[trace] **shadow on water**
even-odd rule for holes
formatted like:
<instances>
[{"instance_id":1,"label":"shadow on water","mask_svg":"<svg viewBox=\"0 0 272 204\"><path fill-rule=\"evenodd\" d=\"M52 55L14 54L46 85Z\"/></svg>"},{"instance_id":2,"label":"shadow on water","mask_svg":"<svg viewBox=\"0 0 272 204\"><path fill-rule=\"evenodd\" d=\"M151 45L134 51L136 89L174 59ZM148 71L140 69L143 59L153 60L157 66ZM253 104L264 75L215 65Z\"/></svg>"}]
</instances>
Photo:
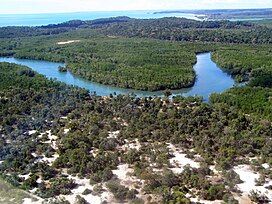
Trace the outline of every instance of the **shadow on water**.
<instances>
[{"instance_id":1,"label":"shadow on water","mask_svg":"<svg viewBox=\"0 0 272 204\"><path fill-rule=\"evenodd\" d=\"M62 63L57 63L45 61L24 59L19 59L11 57L0 57L0 62L7 62L14 63L27 66L39 73L49 78L58 80L67 84L76 86L87 89L92 93L94 92L98 95L103 96L107 96L114 93L119 94L126 94L133 93L140 97L153 96L164 96L163 91L158 91L154 92L144 91L114 87L100 84L89 81L82 78L74 75L69 72L59 72L58 67L65 65ZM234 79L228 74L220 69L211 59L211 53L203 53L197 55L197 63L193 66L197 76L196 81L193 87L176 90L172 91L173 95L192 96L201 96L207 102L211 93L220 93L234 86L235 84Z\"/></svg>"}]
</instances>

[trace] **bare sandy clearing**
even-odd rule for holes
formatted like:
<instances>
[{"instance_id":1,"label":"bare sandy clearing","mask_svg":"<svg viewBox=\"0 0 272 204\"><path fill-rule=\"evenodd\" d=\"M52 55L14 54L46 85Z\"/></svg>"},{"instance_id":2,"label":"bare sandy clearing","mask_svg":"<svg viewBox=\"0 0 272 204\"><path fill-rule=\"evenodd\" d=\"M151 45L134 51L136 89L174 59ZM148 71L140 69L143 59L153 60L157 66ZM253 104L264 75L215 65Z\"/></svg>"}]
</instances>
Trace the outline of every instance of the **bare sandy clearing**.
<instances>
[{"instance_id":1,"label":"bare sandy clearing","mask_svg":"<svg viewBox=\"0 0 272 204\"><path fill-rule=\"evenodd\" d=\"M77 42L80 42L80 40L69 40L71 41L67 41L57 42L57 45L62 45L69 44Z\"/></svg>"},{"instance_id":2,"label":"bare sandy clearing","mask_svg":"<svg viewBox=\"0 0 272 204\"><path fill-rule=\"evenodd\" d=\"M27 134L31 135L35 134L37 131L36 130L32 130L27 132L29 133Z\"/></svg>"},{"instance_id":3,"label":"bare sandy clearing","mask_svg":"<svg viewBox=\"0 0 272 204\"><path fill-rule=\"evenodd\" d=\"M120 164L122 165L118 165L117 170L112 170L113 174L117 176L118 179L120 179L120 183L125 186L131 189L133 189L134 185L138 183L142 183L140 179L138 179L132 175L134 171L132 168L130 168L128 164Z\"/></svg>"},{"instance_id":4,"label":"bare sandy clearing","mask_svg":"<svg viewBox=\"0 0 272 204\"><path fill-rule=\"evenodd\" d=\"M264 187L271 185L272 181L268 179L264 185L265 186L256 186L256 180L258 180L260 176L260 174L253 171L249 165L239 165L234 168L234 170L240 177L240 179L244 182L236 186L243 192L243 196L246 197L249 195L250 195L251 191L256 191L262 194L267 196L270 201L272 201L272 190L268 190L268 189Z\"/></svg>"},{"instance_id":5,"label":"bare sandy clearing","mask_svg":"<svg viewBox=\"0 0 272 204\"><path fill-rule=\"evenodd\" d=\"M173 145L171 144L169 144L168 147L172 153L174 157L170 159L170 164L175 167L171 168L170 168L174 173L179 174L183 172L185 166L188 165L189 165L194 168L199 168L200 166L199 162L197 162L191 159L186 157L187 155L183 153L181 153L181 151Z\"/></svg>"},{"instance_id":6,"label":"bare sandy clearing","mask_svg":"<svg viewBox=\"0 0 272 204\"><path fill-rule=\"evenodd\" d=\"M42 204L43 203L42 200L34 201L32 201L34 200L30 198L27 198L23 199L23 204Z\"/></svg>"},{"instance_id":7,"label":"bare sandy clearing","mask_svg":"<svg viewBox=\"0 0 272 204\"><path fill-rule=\"evenodd\" d=\"M100 204L107 201L111 201L113 199L113 195L110 192L106 191L104 187L103 187L105 191L100 195L92 195L94 194L83 195L84 190L88 189L92 190L94 189L94 185L91 185L89 179L85 178L82 179L76 176L73 176L69 175L68 177L69 179L73 179L78 186L78 187L72 190L72 194L68 195L61 195L57 197L60 198L64 198L71 203L76 203L76 196L78 195L82 197L88 202L94 204Z\"/></svg>"}]
</instances>

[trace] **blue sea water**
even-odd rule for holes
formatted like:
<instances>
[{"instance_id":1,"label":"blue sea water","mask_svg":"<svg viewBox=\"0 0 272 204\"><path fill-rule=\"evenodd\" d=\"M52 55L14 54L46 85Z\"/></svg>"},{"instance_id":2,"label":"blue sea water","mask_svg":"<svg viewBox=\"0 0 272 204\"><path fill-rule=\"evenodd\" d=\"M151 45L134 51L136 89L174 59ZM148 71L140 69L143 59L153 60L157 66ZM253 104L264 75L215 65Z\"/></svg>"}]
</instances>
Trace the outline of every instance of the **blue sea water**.
<instances>
[{"instance_id":1,"label":"blue sea water","mask_svg":"<svg viewBox=\"0 0 272 204\"><path fill-rule=\"evenodd\" d=\"M38 26L51 24L55 24L77 19L82 20L91 20L100 18L104 18L122 16L127 16L132 18L145 19L157 18L168 17L182 17L190 19L198 19L195 14L181 13L172 13L154 14L155 11L109 11L107 12L86 12L66 13L44 14L0 14L0 27L11 26Z\"/></svg>"}]
</instances>

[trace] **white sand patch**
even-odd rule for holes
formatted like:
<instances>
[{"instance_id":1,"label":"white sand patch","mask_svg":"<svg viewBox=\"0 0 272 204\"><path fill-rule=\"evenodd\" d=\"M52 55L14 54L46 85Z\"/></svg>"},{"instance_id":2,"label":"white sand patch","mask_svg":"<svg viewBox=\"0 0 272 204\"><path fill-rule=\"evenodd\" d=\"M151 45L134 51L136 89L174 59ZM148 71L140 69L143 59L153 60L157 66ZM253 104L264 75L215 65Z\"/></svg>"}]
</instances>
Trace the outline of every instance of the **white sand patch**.
<instances>
[{"instance_id":1,"label":"white sand patch","mask_svg":"<svg viewBox=\"0 0 272 204\"><path fill-rule=\"evenodd\" d=\"M25 198L24 197L23 202L22 204L42 204L42 200L34 201L32 200L34 199L29 198Z\"/></svg>"},{"instance_id":2,"label":"white sand patch","mask_svg":"<svg viewBox=\"0 0 272 204\"><path fill-rule=\"evenodd\" d=\"M252 202L248 196L243 195L241 196L235 193L233 196L235 197L233 198L237 200L239 204L251 204Z\"/></svg>"},{"instance_id":3,"label":"white sand patch","mask_svg":"<svg viewBox=\"0 0 272 204\"><path fill-rule=\"evenodd\" d=\"M177 152L174 152L174 157L170 159L170 164L174 166L177 166L175 167L170 169L173 171L173 172L178 174L183 172L185 166L188 165L189 165L194 168L198 168L200 167L199 163L198 163L191 159L187 158L186 159L186 154L181 153Z\"/></svg>"},{"instance_id":4,"label":"white sand patch","mask_svg":"<svg viewBox=\"0 0 272 204\"><path fill-rule=\"evenodd\" d=\"M149 196L151 196L153 201L153 195L149 194L145 194L147 193L143 191L143 189L145 182L144 180L141 180L136 177L132 175L134 171L132 168L130 168L128 164L120 164L122 165L118 165L117 170L112 170L113 174L120 180L120 184L130 189L130 190L134 189L138 190L137 198L144 199L142 200L147 200ZM154 202L157 203L159 202Z\"/></svg>"},{"instance_id":5,"label":"white sand patch","mask_svg":"<svg viewBox=\"0 0 272 204\"><path fill-rule=\"evenodd\" d=\"M251 162L255 160L259 160L261 158L257 157L250 157L247 159Z\"/></svg>"},{"instance_id":6,"label":"white sand patch","mask_svg":"<svg viewBox=\"0 0 272 204\"><path fill-rule=\"evenodd\" d=\"M29 133L27 134L31 135L35 134L37 131L36 130L32 130L27 132Z\"/></svg>"},{"instance_id":7,"label":"white sand patch","mask_svg":"<svg viewBox=\"0 0 272 204\"><path fill-rule=\"evenodd\" d=\"M30 173L25 175L20 175L19 173L18 177L23 178L25 180L29 179L30 177Z\"/></svg>"},{"instance_id":8,"label":"white sand patch","mask_svg":"<svg viewBox=\"0 0 272 204\"><path fill-rule=\"evenodd\" d=\"M31 190L29 190L29 192L34 194L38 189L39 188L34 188Z\"/></svg>"},{"instance_id":9,"label":"white sand patch","mask_svg":"<svg viewBox=\"0 0 272 204\"><path fill-rule=\"evenodd\" d=\"M221 174L220 173L216 168L215 165L211 165L210 167L209 165L209 168L213 173L217 175L217 174Z\"/></svg>"},{"instance_id":10,"label":"white sand patch","mask_svg":"<svg viewBox=\"0 0 272 204\"><path fill-rule=\"evenodd\" d=\"M271 185L269 184L272 184L272 182L271 180L267 181L264 186L256 186L256 180L259 179L260 175L260 174L253 171L249 165L241 165L234 167L234 171L240 176L240 179L244 182L240 184L237 184L238 189L242 191L243 192L243 196L248 196L252 190L255 191L257 191L264 195L266 195L271 202L272 200L272 190L269 190L264 187Z\"/></svg>"},{"instance_id":11,"label":"white sand patch","mask_svg":"<svg viewBox=\"0 0 272 204\"><path fill-rule=\"evenodd\" d=\"M117 177L120 181L120 184L125 186L126 187L130 188L128 189L133 189L133 187L137 184L141 184L144 182L142 181L136 177L132 175L134 171L131 167L130 169L128 164L120 164L122 165L118 165L117 170L112 170L113 174L117 176Z\"/></svg>"},{"instance_id":12,"label":"white sand patch","mask_svg":"<svg viewBox=\"0 0 272 204\"><path fill-rule=\"evenodd\" d=\"M59 138L57 136L53 135L52 134L50 129L48 132L47 130L48 135L48 139L52 141L52 140L56 140Z\"/></svg>"},{"instance_id":13,"label":"white sand patch","mask_svg":"<svg viewBox=\"0 0 272 204\"><path fill-rule=\"evenodd\" d=\"M54 135L52 135L51 130L45 132L48 134L48 140L42 143L46 144L50 144L51 147L55 150L57 150L58 149L56 139L57 141L58 137Z\"/></svg>"},{"instance_id":14,"label":"white sand patch","mask_svg":"<svg viewBox=\"0 0 272 204\"><path fill-rule=\"evenodd\" d=\"M127 127L128 125L128 123L124 121L122 124L123 126Z\"/></svg>"},{"instance_id":15,"label":"white sand patch","mask_svg":"<svg viewBox=\"0 0 272 204\"><path fill-rule=\"evenodd\" d=\"M70 195L63 195L59 196L64 198L71 203L75 203L76 201L76 196L78 195L82 197L88 202L94 204L100 204L105 201L109 201L112 200L113 196L112 194L106 191L107 192L104 192L100 195L94 195L90 194L86 195L81 194L87 189L93 190L94 187L95 186L90 184L90 180L86 178L82 179L78 177L76 177L69 175L68 177L69 179L73 179L78 186L78 187L72 190L72 194Z\"/></svg>"},{"instance_id":16,"label":"white sand patch","mask_svg":"<svg viewBox=\"0 0 272 204\"><path fill-rule=\"evenodd\" d=\"M95 157L98 155L99 149L95 148L94 149L90 151L90 154L94 155L92 156Z\"/></svg>"},{"instance_id":17,"label":"white sand patch","mask_svg":"<svg viewBox=\"0 0 272 204\"><path fill-rule=\"evenodd\" d=\"M40 177L35 181L39 184L42 183L42 178Z\"/></svg>"},{"instance_id":18,"label":"white sand patch","mask_svg":"<svg viewBox=\"0 0 272 204\"><path fill-rule=\"evenodd\" d=\"M56 141L54 140L55 141L51 141L51 147L55 150L57 150L58 149Z\"/></svg>"},{"instance_id":19,"label":"white sand patch","mask_svg":"<svg viewBox=\"0 0 272 204\"><path fill-rule=\"evenodd\" d=\"M67 134L70 130L71 129L64 129L64 134Z\"/></svg>"},{"instance_id":20,"label":"white sand patch","mask_svg":"<svg viewBox=\"0 0 272 204\"><path fill-rule=\"evenodd\" d=\"M266 169L269 169L270 167L271 166L267 163L263 163L265 164L262 164L262 167Z\"/></svg>"},{"instance_id":21,"label":"white sand patch","mask_svg":"<svg viewBox=\"0 0 272 204\"><path fill-rule=\"evenodd\" d=\"M200 166L200 164L191 159L186 157L186 154L180 152L174 145L170 144L169 143L168 147L172 152L174 156L174 157L170 159L170 164L175 167L171 168L170 168L174 173L179 174L183 172L185 166L188 165L189 165L194 168L199 168Z\"/></svg>"},{"instance_id":22,"label":"white sand patch","mask_svg":"<svg viewBox=\"0 0 272 204\"><path fill-rule=\"evenodd\" d=\"M38 153L37 155L34 151L33 153L31 153L32 156L36 158L37 156L38 158Z\"/></svg>"},{"instance_id":23,"label":"white sand patch","mask_svg":"<svg viewBox=\"0 0 272 204\"><path fill-rule=\"evenodd\" d=\"M220 204L225 203L221 200L216 200L212 201L204 200L197 198L190 198L190 201L193 202L197 202L203 204Z\"/></svg>"},{"instance_id":24,"label":"white sand patch","mask_svg":"<svg viewBox=\"0 0 272 204\"><path fill-rule=\"evenodd\" d=\"M133 169L128 167L130 166L127 164L121 164L123 165L118 165L117 170L112 170L113 174L115 174L118 178L118 179L122 180L126 180L130 178L129 174L133 173Z\"/></svg>"},{"instance_id":25,"label":"white sand patch","mask_svg":"<svg viewBox=\"0 0 272 204\"><path fill-rule=\"evenodd\" d=\"M91 194L86 195L78 194L64 195L60 196L60 198L62 197L64 198L72 204L76 203L76 196L78 195L84 198L88 203L95 204L99 204L110 201L110 199L111 201L113 196L108 192L104 192L99 196L95 196Z\"/></svg>"},{"instance_id":26,"label":"white sand patch","mask_svg":"<svg viewBox=\"0 0 272 204\"><path fill-rule=\"evenodd\" d=\"M69 40L71 41L67 41L57 42L58 45L62 45L69 44L77 42L80 42L80 40Z\"/></svg>"},{"instance_id":27,"label":"white sand patch","mask_svg":"<svg viewBox=\"0 0 272 204\"><path fill-rule=\"evenodd\" d=\"M127 150L131 149L135 149L139 151L141 147L141 144L138 139L132 140L134 141L130 141L126 139L125 140L126 144L122 146L122 149L126 151Z\"/></svg>"},{"instance_id":28,"label":"white sand patch","mask_svg":"<svg viewBox=\"0 0 272 204\"><path fill-rule=\"evenodd\" d=\"M113 138L117 138L117 137L120 132L121 131L112 131L114 132L109 132L109 136L106 138L110 138L108 139Z\"/></svg>"},{"instance_id":29,"label":"white sand patch","mask_svg":"<svg viewBox=\"0 0 272 204\"><path fill-rule=\"evenodd\" d=\"M38 135L38 138L42 138L44 134L45 135L47 133L40 133L40 135Z\"/></svg>"}]
</instances>

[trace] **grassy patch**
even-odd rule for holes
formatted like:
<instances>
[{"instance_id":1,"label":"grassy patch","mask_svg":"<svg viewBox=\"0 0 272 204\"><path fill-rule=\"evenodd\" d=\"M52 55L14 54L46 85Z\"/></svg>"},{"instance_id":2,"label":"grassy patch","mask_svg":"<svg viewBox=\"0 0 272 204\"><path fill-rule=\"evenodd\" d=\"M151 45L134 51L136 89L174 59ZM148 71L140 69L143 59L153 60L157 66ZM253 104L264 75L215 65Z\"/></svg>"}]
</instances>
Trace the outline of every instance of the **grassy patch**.
<instances>
[{"instance_id":1,"label":"grassy patch","mask_svg":"<svg viewBox=\"0 0 272 204\"><path fill-rule=\"evenodd\" d=\"M27 193L22 190L15 187L14 187L5 181L1 178L0 179L0 203L11 204L19 204L23 203L23 199L26 198L31 198L31 196Z\"/></svg>"}]
</instances>

